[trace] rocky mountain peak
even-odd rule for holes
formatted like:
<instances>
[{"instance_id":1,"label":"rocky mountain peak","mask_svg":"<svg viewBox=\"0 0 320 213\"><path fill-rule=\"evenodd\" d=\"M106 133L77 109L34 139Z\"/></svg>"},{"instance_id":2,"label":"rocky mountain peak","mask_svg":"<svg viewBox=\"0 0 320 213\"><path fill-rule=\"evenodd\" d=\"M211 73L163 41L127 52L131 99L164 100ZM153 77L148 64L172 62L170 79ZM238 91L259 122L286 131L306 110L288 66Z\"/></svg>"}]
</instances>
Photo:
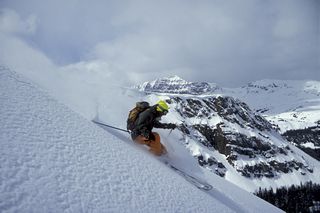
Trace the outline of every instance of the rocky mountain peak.
<instances>
[{"instance_id":1,"label":"rocky mountain peak","mask_svg":"<svg viewBox=\"0 0 320 213\"><path fill-rule=\"evenodd\" d=\"M216 85L207 83L208 82L189 82L183 79L176 75L173 75L173 76L161 78L155 80L150 82L146 82L135 87L141 91L148 93L161 93L180 94L184 94L199 95L204 94L215 91L218 87Z\"/></svg>"}]
</instances>

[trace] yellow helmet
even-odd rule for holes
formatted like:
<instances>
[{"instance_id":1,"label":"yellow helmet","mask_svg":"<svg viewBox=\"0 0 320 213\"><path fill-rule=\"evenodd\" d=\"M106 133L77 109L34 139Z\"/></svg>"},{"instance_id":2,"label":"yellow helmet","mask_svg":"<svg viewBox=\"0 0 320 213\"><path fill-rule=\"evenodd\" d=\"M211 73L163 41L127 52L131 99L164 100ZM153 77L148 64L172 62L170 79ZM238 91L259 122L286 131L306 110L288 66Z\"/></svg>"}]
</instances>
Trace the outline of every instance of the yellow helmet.
<instances>
[{"instance_id":1,"label":"yellow helmet","mask_svg":"<svg viewBox=\"0 0 320 213\"><path fill-rule=\"evenodd\" d=\"M158 101L156 110L159 112L165 113L163 112L168 112L169 108L169 107L165 101L161 100L159 101Z\"/></svg>"}]
</instances>

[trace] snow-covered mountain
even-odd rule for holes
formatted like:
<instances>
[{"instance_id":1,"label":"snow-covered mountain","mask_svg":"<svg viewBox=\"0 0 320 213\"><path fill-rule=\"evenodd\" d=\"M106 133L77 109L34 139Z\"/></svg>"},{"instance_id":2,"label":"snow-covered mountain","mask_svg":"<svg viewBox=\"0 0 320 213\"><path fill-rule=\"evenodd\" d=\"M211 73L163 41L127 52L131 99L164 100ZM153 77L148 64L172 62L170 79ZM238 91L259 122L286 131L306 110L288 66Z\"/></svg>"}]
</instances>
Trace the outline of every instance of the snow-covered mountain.
<instances>
[{"instance_id":1,"label":"snow-covered mountain","mask_svg":"<svg viewBox=\"0 0 320 213\"><path fill-rule=\"evenodd\" d=\"M249 85L240 88L229 90L229 94L237 97L246 102L254 110L262 114L268 121L277 126L284 137L288 140L292 142L300 148L320 161L320 133L319 129L320 121L320 81L291 81L269 80L264 80L248 84Z\"/></svg>"},{"instance_id":2,"label":"snow-covered mountain","mask_svg":"<svg viewBox=\"0 0 320 213\"><path fill-rule=\"evenodd\" d=\"M237 98L249 105L251 109L263 115L270 122L276 125L280 128L280 132L283 133L288 130L299 129L316 126L320 120L320 81L303 81L281 80L263 80L250 83L248 85L238 88L222 88L213 83L201 82L188 82L176 76L165 78L160 78L150 82L146 82L135 87L139 90L148 93L190 94L193 95L201 95L222 94Z\"/></svg>"},{"instance_id":3,"label":"snow-covered mountain","mask_svg":"<svg viewBox=\"0 0 320 213\"><path fill-rule=\"evenodd\" d=\"M1 66L0 73L0 142L1 146L0 155L0 212L150 212L211 212L215 211L224 212L282 212L273 206L217 176L209 176L208 170L199 168L185 150L183 144L167 141L166 144L171 154L170 158L173 162L180 163L195 174L203 177L214 186L214 190L206 193L196 188L144 150L141 146L133 145L128 136L114 131L105 131L59 102L50 96L47 91L54 88L41 89L31 81ZM180 131L174 131L169 139L175 140L182 135ZM119 99L126 97L130 98L126 92ZM112 112L112 105L107 109Z\"/></svg>"},{"instance_id":4,"label":"snow-covered mountain","mask_svg":"<svg viewBox=\"0 0 320 213\"><path fill-rule=\"evenodd\" d=\"M277 187L285 185L297 184L310 180L319 183L319 162L309 156L291 144L282 136L279 126L274 122L270 122L269 117L262 113L261 109L264 109L264 113L269 112L278 113L298 104L294 101L303 97L300 104L305 103L300 109L315 109L313 113L316 113L319 106L316 98L312 103L310 98L318 97L317 82L309 83L304 92L292 94L288 91L282 91L293 87L283 83L271 83L267 81L261 81L242 88L234 89L223 88L218 91L201 95L171 93L158 87L154 90L147 88L148 100L153 103L159 96L170 104L172 110L167 120L171 122L177 122L183 126L179 129L183 132L180 139L189 151L198 161L199 165L250 191L254 191L259 187ZM284 97L289 94L292 101L291 105ZM277 101L274 107L271 103L278 98L284 102ZM171 85L161 85L166 89ZM315 124L310 117L309 122ZM241 100L248 100L247 104ZM309 100L305 95L309 94ZM297 82L295 89L298 89ZM170 81L165 81L170 84Z\"/></svg>"},{"instance_id":5,"label":"snow-covered mountain","mask_svg":"<svg viewBox=\"0 0 320 213\"><path fill-rule=\"evenodd\" d=\"M188 94L197 95L209 93L219 89L216 84L211 84L204 82L188 82L184 80L177 76L171 76L173 77L164 78L160 78L155 80L151 82L146 82L140 85L136 86L137 89L144 92L152 92L150 93L157 92L162 93L183 94Z\"/></svg>"},{"instance_id":6,"label":"snow-covered mountain","mask_svg":"<svg viewBox=\"0 0 320 213\"><path fill-rule=\"evenodd\" d=\"M239 98L249 104L251 108L265 116L269 121L279 126L281 132L283 133L286 131L296 129L303 129L309 127L316 126L320 119L320 82L316 81L296 81L264 80L251 83L243 87L231 90L230 89L231 94Z\"/></svg>"}]
</instances>

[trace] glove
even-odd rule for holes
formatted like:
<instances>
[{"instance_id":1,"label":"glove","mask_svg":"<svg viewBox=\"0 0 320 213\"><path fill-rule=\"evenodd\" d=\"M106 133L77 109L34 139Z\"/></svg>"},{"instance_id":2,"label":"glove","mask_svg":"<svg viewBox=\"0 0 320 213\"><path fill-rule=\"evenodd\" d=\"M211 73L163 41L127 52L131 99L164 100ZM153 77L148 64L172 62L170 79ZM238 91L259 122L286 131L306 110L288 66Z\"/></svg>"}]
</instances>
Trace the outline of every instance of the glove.
<instances>
[{"instance_id":1,"label":"glove","mask_svg":"<svg viewBox=\"0 0 320 213\"><path fill-rule=\"evenodd\" d=\"M177 127L176 124L171 123L169 124L168 125L168 129L175 129Z\"/></svg>"}]
</instances>

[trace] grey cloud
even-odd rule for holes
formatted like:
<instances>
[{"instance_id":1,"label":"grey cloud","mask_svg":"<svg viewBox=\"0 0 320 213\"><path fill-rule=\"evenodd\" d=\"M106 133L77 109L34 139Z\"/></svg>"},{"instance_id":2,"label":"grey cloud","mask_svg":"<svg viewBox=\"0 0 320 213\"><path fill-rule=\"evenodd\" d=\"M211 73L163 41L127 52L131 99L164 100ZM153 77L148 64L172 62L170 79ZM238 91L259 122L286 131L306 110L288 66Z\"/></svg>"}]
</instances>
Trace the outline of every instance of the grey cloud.
<instances>
[{"instance_id":1,"label":"grey cloud","mask_svg":"<svg viewBox=\"0 0 320 213\"><path fill-rule=\"evenodd\" d=\"M58 64L67 64L87 60L102 60L108 62L112 68L119 72L119 76L129 76L134 83L169 75L176 74L191 81L209 81L216 82L224 86L239 86L251 81L265 78L280 79L302 79L306 78L320 80L319 71L319 7L320 2L316 0L305 1L299 0L274 1L270 0L220 1L193 1L149 1L145 0L129 1L91 1L87 0L53 1L30 0L24 4L17 0L2 0L0 6L14 9L24 17L34 13L37 17L38 23L37 33L31 38L27 38Z\"/></svg>"},{"instance_id":2,"label":"grey cloud","mask_svg":"<svg viewBox=\"0 0 320 213\"><path fill-rule=\"evenodd\" d=\"M35 33L36 29L36 16L32 15L30 15L24 19L21 18L18 13L17 14L14 10L8 9L1 9L0 7L0 32L6 33L19 34L25 34L27 35Z\"/></svg>"}]
</instances>

